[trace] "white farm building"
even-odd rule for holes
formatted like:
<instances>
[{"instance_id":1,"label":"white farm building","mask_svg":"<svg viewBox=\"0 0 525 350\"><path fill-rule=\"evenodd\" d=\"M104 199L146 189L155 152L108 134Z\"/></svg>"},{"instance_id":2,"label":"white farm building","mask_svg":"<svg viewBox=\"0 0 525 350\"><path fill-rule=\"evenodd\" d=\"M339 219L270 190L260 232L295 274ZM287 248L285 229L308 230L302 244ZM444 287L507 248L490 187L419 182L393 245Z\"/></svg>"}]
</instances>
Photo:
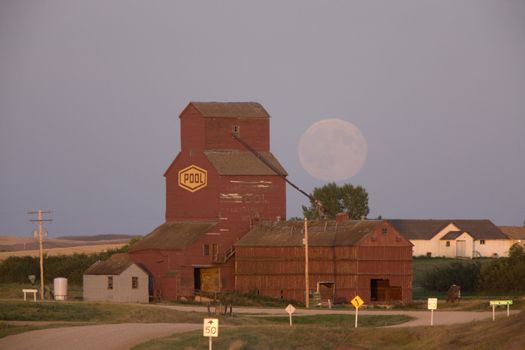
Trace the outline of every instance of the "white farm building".
<instances>
[{"instance_id":1,"label":"white farm building","mask_svg":"<svg viewBox=\"0 0 525 350\"><path fill-rule=\"evenodd\" d=\"M148 273L142 268L130 260L128 254L116 254L104 261L98 261L88 268L85 272L83 278L83 298L87 301L108 301L138 303L149 303L149 280Z\"/></svg>"},{"instance_id":2,"label":"white farm building","mask_svg":"<svg viewBox=\"0 0 525 350\"><path fill-rule=\"evenodd\" d=\"M403 236L410 240L413 245L413 256L425 256L456 258L501 257L508 256L509 249L513 242L494 224L489 220L411 220L397 219L395 220L389 220Z\"/></svg>"}]
</instances>

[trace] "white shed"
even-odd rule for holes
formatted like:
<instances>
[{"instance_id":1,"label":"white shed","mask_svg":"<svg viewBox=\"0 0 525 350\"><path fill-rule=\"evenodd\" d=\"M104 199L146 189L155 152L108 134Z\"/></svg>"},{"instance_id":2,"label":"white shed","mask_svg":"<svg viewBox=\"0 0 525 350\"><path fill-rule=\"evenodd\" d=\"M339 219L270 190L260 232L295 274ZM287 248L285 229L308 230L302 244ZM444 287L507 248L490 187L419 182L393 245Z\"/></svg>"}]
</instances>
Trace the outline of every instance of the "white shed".
<instances>
[{"instance_id":1,"label":"white shed","mask_svg":"<svg viewBox=\"0 0 525 350\"><path fill-rule=\"evenodd\" d=\"M129 255L121 253L111 256L108 260L102 261L98 261L89 267L85 272L83 276L83 298L87 301L109 301L139 303L149 303L149 275L144 269L131 261Z\"/></svg>"}]
</instances>

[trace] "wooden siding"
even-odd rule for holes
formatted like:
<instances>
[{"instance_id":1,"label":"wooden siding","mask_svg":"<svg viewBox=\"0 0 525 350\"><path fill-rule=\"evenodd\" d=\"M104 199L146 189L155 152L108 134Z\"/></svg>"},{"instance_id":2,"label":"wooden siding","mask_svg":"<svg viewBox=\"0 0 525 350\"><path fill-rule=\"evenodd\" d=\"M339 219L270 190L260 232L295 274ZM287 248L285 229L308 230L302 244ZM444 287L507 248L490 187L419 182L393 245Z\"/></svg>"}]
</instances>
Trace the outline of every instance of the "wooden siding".
<instances>
[{"instance_id":1,"label":"wooden siding","mask_svg":"<svg viewBox=\"0 0 525 350\"><path fill-rule=\"evenodd\" d=\"M334 301L347 301L356 295L360 295L367 304L371 302L371 284L373 279L387 279L393 290L396 286L401 289L401 293L399 302L408 303L412 301L412 246L405 238L399 238L399 233L388 224L384 223L354 246L314 247L309 247L309 274L310 290L315 290L319 281L335 281ZM305 279L305 253L303 247L250 247L238 246L236 252L236 290L243 292L255 291L263 295L304 301ZM383 234L382 228L387 228L388 232Z\"/></svg>"}]
</instances>

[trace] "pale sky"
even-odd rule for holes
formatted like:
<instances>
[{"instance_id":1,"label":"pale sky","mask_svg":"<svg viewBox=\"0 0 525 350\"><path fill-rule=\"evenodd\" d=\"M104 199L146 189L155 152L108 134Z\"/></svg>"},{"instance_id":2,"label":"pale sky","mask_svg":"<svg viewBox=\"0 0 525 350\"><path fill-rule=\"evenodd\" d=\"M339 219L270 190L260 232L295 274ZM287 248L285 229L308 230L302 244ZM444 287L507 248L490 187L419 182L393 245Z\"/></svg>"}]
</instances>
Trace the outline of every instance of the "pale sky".
<instances>
[{"instance_id":1,"label":"pale sky","mask_svg":"<svg viewBox=\"0 0 525 350\"><path fill-rule=\"evenodd\" d=\"M54 222L48 225L50 236L110 233L145 234L163 222L165 206L163 174L180 149L178 115L189 101L259 101L271 115L271 149L289 173L289 179L308 192L325 183L310 176L300 165L297 147L302 134L314 123L330 117L349 121L361 130L368 144L368 157L361 170L351 179L338 182L364 186L369 194L370 218L487 218L500 225L522 225L525 215L525 1L453 1L150 1L0 0L0 235L31 235L32 225L26 212L40 208L52 210ZM287 201L288 216L300 216L305 198L289 186Z\"/></svg>"}]
</instances>

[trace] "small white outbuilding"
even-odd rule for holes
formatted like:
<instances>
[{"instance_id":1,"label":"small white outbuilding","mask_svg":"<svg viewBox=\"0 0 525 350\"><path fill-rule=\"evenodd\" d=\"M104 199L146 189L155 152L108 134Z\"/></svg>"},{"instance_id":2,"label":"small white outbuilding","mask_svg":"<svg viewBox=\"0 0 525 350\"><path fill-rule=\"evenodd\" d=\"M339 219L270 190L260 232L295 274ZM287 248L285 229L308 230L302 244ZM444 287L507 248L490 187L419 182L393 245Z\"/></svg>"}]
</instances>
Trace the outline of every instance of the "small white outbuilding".
<instances>
[{"instance_id":1,"label":"small white outbuilding","mask_svg":"<svg viewBox=\"0 0 525 350\"><path fill-rule=\"evenodd\" d=\"M128 254L121 253L111 256L108 260L102 261L98 261L89 267L85 272L83 276L83 299L87 301L108 301L138 303L149 303L149 277L147 272L142 268L131 261Z\"/></svg>"}]
</instances>

